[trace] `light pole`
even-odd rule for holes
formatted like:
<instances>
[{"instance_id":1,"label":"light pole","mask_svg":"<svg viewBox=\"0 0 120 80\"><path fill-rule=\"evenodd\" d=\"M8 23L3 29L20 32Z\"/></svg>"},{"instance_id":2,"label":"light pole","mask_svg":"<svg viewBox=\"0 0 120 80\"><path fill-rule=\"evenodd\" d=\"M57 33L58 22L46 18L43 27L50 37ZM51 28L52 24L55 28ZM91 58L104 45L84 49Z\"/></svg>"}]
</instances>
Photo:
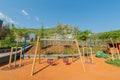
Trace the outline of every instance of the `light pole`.
<instances>
[{"instance_id":1,"label":"light pole","mask_svg":"<svg viewBox=\"0 0 120 80\"><path fill-rule=\"evenodd\" d=\"M91 35L93 34L88 34L90 38L90 46L92 49L92 44Z\"/></svg>"}]
</instances>

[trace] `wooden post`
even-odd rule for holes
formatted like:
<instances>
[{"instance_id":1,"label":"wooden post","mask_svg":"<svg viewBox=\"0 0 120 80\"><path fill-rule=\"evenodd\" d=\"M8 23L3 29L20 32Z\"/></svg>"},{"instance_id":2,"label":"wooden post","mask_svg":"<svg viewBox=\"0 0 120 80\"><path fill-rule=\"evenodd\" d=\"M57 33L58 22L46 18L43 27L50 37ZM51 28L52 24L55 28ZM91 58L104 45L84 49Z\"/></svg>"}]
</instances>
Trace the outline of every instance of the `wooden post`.
<instances>
[{"instance_id":1,"label":"wooden post","mask_svg":"<svg viewBox=\"0 0 120 80\"><path fill-rule=\"evenodd\" d=\"M111 42L113 46L115 52L115 48L112 38L110 38ZM114 54L112 53L111 52L112 56L112 60L114 60Z\"/></svg>"},{"instance_id":2,"label":"wooden post","mask_svg":"<svg viewBox=\"0 0 120 80\"><path fill-rule=\"evenodd\" d=\"M78 52L80 56L80 61L81 61L84 72L85 72L85 67L81 57L81 53L79 47L79 45L77 39L75 39L76 46L78 50Z\"/></svg>"},{"instance_id":3,"label":"wooden post","mask_svg":"<svg viewBox=\"0 0 120 80\"><path fill-rule=\"evenodd\" d=\"M38 53L39 57L38 55L39 59L38 57L39 61L39 65L40 63L40 52L41 54L40 49L40 40L39 38L38 45Z\"/></svg>"},{"instance_id":4,"label":"wooden post","mask_svg":"<svg viewBox=\"0 0 120 80\"><path fill-rule=\"evenodd\" d=\"M13 51L13 47L11 47L11 49L9 61L9 69L11 67L12 55Z\"/></svg>"},{"instance_id":5,"label":"wooden post","mask_svg":"<svg viewBox=\"0 0 120 80\"><path fill-rule=\"evenodd\" d=\"M32 67L31 73L31 77L34 73L34 71L36 59L37 55L38 49L39 37L38 37L36 45L35 54Z\"/></svg>"},{"instance_id":6,"label":"wooden post","mask_svg":"<svg viewBox=\"0 0 120 80\"><path fill-rule=\"evenodd\" d=\"M93 64L93 57L92 53L93 53L91 46L90 49L91 53L90 56Z\"/></svg>"},{"instance_id":7,"label":"wooden post","mask_svg":"<svg viewBox=\"0 0 120 80\"><path fill-rule=\"evenodd\" d=\"M118 58L120 61L120 54L118 48L117 49Z\"/></svg>"},{"instance_id":8,"label":"wooden post","mask_svg":"<svg viewBox=\"0 0 120 80\"><path fill-rule=\"evenodd\" d=\"M85 47L83 47L83 62L85 62Z\"/></svg>"},{"instance_id":9,"label":"wooden post","mask_svg":"<svg viewBox=\"0 0 120 80\"><path fill-rule=\"evenodd\" d=\"M22 50L23 48L21 46L20 50L21 48L20 55L20 62L19 66L22 66Z\"/></svg>"},{"instance_id":10,"label":"wooden post","mask_svg":"<svg viewBox=\"0 0 120 80\"><path fill-rule=\"evenodd\" d=\"M16 53L14 55L14 68L16 65L16 59L18 47L18 40L17 38L16 49Z\"/></svg>"},{"instance_id":11,"label":"wooden post","mask_svg":"<svg viewBox=\"0 0 120 80\"><path fill-rule=\"evenodd\" d=\"M13 49L17 47L11 47L10 57L9 62L9 69L11 67L12 57L13 53ZM22 47L18 47L21 49L20 52L20 62L19 66L23 65L22 64ZM15 64L14 67L16 67ZM15 63L16 65L16 62Z\"/></svg>"},{"instance_id":12,"label":"wooden post","mask_svg":"<svg viewBox=\"0 0 120 80\"><path fill-rule=\"evenodd\" d=\"M120 56L119 49L117 46L117 42L116 45L116 52L118 56L117 58L120 60Z\"/></svg>"},{"instance_id":13,"label":"wooden post","mask_svg":"<svg viewBox=\"0 0 120 80\"><path fill-rule=\"evenodd\" d=\"M72 48L72 63L74 60L74 50Z\"/></svg>"}]
</instances>

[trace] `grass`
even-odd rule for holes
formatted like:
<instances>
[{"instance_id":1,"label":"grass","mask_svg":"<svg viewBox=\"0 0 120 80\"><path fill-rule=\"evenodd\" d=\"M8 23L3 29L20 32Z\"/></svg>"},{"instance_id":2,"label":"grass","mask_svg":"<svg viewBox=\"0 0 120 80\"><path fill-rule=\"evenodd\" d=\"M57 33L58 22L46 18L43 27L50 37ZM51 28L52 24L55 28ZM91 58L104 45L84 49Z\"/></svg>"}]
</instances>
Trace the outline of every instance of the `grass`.
<instances>
[{"instance_id":1,"label":"grass","mask_svg":"<svg viewBox=\"0 0 120 80\"><path fill-rule=\"evenodd\" d=\"M120 60L106 60L108 61L104 61L107 63L113 65L120 67Z\"/></svg>"},{"instance_id":2,"label":"grass","mask_svg":"<svg viewBox=\"0 0 120 80\"><path fill-rule=\"evenodd\" d=\"M0 39L0 48L4 48L15 47L16 46L16 42L11 42L1 41ZM23 46L25 44L23 42L19 42L18 45L19 46Z\"/></svg>"}]
</instances>

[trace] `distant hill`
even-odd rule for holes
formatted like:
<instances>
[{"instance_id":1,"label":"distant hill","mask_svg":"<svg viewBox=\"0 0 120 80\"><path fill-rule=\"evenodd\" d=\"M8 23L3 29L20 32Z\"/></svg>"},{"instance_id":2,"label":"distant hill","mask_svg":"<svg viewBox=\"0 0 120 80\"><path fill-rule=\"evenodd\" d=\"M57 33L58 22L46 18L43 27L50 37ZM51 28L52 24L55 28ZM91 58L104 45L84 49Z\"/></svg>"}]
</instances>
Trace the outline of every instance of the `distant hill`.
<instances>
[{"instance_id":1,"label":"distant hill","mask_svg":"<svg viewBox=\"0 0 120 80\"><path fill-rule=\"evenodd\" d=\"M44 32L44 36L47 37L48 37L58 34L56 35L61 35L72 34L73 30L73 28L71 26L67 25L59 24L61 25L56 26L58 27L50 28L45 28L43 32ZM91 38L96 39L107 39L111 38L116 39L120 39L120 30L114 30L105 32L98 33L94 33L91 37ZM41 34L41 30L39 29L27 29L29 33L35 33L36 35L40 35Z\"/></svg>"}]
</instances>

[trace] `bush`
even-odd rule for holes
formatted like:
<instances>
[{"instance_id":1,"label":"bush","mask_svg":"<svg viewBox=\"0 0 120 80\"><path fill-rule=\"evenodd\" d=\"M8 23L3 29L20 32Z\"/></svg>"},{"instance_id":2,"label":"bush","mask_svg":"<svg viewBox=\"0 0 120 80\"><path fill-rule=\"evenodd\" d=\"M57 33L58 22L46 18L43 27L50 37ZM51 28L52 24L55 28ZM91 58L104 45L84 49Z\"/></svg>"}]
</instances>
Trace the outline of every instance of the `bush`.
<instances>
[{"instance_id":1,"label":"bush","mask_svg":"<svg viewBox=\"0 0 120 80\"><path fill-rule=\"evenodd\" d=\"M0 40L0 48L5 48L12 47L16 47L16 42L12 42L8 41ZM19 46L23 46L25 44L23 42L19 42L18 45Z\"/></svg>"},{"instance_id":2,"label":"bush","mask_svg":"<svg viewBox=\"0 0 120 80\"><path fill-rule=\"evenodd\" d=\"M109 60L105 61L105 62L112 65L119 66L120 68L120 60Z\"/></svg>"},{"instance_id":3,"label":"bush","mask_svg":"<svg viewBox=\"0 0 120 80\"><path fill-rule=\"evenodd\" d=\"M108 58L108 55L100 51L96 53L96 57L103 58Z\"/></svg>"}]
</instances>

